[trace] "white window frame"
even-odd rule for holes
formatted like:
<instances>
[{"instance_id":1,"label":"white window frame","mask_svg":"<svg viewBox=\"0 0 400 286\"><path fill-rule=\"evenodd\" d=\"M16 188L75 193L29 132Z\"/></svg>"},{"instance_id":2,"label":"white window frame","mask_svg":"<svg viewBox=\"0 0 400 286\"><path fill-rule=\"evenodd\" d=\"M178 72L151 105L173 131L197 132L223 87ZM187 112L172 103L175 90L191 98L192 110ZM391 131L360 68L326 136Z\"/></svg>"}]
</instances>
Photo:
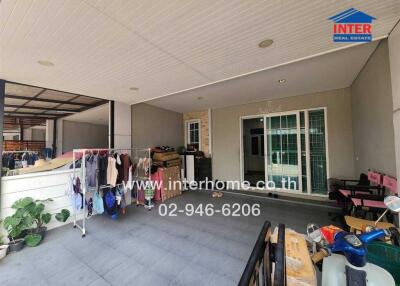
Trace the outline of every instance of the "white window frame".
<instances>
[{"instance_id":1,"label":"white window frame","mask_svg":"<svg viewBox=\"0 0 400 286\"><path fill-rule=\"evenodd\" d=\"M185 120L185 146L186 148L188 144L192 144L190 141L190 132L189 125L192 123L198 123L198 127L199 137L198 135L199 140L198 145L199 143L199 151L203 150L202 149L202 145L201 128L201 120L199 119L193 119L189 120Z\"/></svg>"},{"instance_id":2,"label":"white window frame","mask_svg":"<svg viewBox=\"0 0 400 286\"><path fill-rule=\"evenodd\" d=\"M327 106L318 107L303 109L270 113L266 114L239 116L240 138L240 179L243 184L244 180L244 162L243 129L243 120L247 119L258 118L264 118L264 130L266 130L266 118L269 117L285 115L292 114L296 114L297 118L298 134L300 134L300 112L303 111L305 116L306 141L306 161L307 183L307 192L303 193L302 190L303 186L302 185L301 175L302 175L301 165L299 164L299 190L293 191L281 190L278 192L296 194L308 196L323 197L327 197L329 193L325 194L313 194L311 191L311 177L310 158L309 137L309 133L308 131L309 127L308 116L308 112L314 110L324 110L325 120L325 128L326 160L326 164L327 178L330 178L330 172L329 151L328 136L329 138L328 129L328 120L327 109ZM264 139L264 149L265 155L268 147L266 139ZM265 172L265 181L269 180L268 179L267 169ZM301 152L299 152L299 162L301 161ZM298 136L298 147L300 143L300 136ZM265 156L265 165L267 165L267 156Z\"/></svg>"}]
</instances>

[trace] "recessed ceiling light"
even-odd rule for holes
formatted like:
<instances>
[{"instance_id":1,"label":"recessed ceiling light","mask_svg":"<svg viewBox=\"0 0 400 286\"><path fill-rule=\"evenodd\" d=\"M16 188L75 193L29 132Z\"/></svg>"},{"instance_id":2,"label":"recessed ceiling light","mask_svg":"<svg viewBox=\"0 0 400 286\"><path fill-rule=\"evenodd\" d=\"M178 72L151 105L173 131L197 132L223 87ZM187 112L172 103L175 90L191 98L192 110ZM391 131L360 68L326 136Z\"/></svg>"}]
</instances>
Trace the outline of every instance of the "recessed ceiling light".
<instances>
[{"instance_id":1,"label":"recessed ceiling light","mask_svg":"<svg viewBox=\"0 0 400 286\"><path fill-rule=\"evenodd\" d=\"M278 82L281 83L285 83L286 81L286 79L279 79Z\"/></svg>"},{"instance_id":2,"label":"recessed ceiling light","mask_svg":"<svg viewBox=\"0 0 400 286\"><path fill-rule=\"evenodd\" d=\"M273 40L271 39L267 39L262 41L257 45L261 48L265 48L271 46L273 44Z\"/></svg>"},{"instance_id":3,"label":"recessed ceiling light","mask_svg":"<svg viewBox=\"0 0 400 286\"><path fill-rule=\"evenodd\" d=\"M200 96L196 98L199 100L202 100L204 98Z\"/></svg>"},{"instance_id":4,"label":"recessed ceiling light","mask_svg":"<svg viewBox=\"0 0 400 286\"><path fill-rule=\"evenodd\" d=\"M53 65L55 64L47 60L40 60L39 59L38 64L49 67L55 66Z\"/></svg>"},{"instance_id":5,"label":"recessed ceiling light","mask_svg":"<svg viewBox=\"0 0 400 286\"><path fill-rule=\"evenodd\" d=\"M136 91L140 89L136 87L135 87L130 87L129 89L133 91Z\"/></svg>"}]
</instances>

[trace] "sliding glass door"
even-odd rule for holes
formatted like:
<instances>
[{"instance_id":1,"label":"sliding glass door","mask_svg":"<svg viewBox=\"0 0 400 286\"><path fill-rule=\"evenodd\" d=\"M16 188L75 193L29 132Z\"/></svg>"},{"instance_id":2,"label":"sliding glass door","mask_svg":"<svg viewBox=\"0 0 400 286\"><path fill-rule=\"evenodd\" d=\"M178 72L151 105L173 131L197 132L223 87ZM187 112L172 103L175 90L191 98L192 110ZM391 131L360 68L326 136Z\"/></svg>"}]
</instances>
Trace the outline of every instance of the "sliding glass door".
<instances>
[{"instance_id":1,"label":"sliding glass door","mask_svg":"<svg viewBox=\"0 0 400 286\"><path fill-rule=\"evenodd\" d=\"M267 178L268 182L274 182L276 188L281 188L296 191L300 190L299 185L299 177L300 173L299 164L299 149L298 118L298 114L288 114L284 115L266 117L267 151L266 170L267 168Z\"/></svg>"},{"instance_id":2,"label":"sliding glass door","mask_svg":"<svg viewBox=\"0 0 400 286\"><path fill-rule=\"evenodd\" d=\"M244 172L243 176L244 180L249 182L251 186L257 186L257 182L261 181L264 182L265 180L265 170L264 147L264 116L260 117L245 119L242 121L243 143L243 167Z\"/></svg>"},{"instance_id":3,"label":"sliding glass door","mask_svg":"<svg viewBox=\"0 0 400 286\"><path fill-rule=\"evenodd\" d=\"M327 194L327 165L326 122L325 108L306 110L266 115L242 119L242 160L243 180L250 182L252 186L256 186L257 182L262 181L269 186L274 185L276 189L292 192L301 192L307 194Z\"/></svg>"}]
</instances>

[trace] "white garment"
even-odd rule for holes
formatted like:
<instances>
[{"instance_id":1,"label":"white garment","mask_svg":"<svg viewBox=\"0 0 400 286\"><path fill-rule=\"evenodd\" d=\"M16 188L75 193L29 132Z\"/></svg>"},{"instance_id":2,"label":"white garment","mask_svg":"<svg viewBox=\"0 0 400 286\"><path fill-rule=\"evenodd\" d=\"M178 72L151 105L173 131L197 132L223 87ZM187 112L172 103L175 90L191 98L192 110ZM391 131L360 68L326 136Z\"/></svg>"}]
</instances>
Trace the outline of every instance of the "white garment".
<instances>
[{"instance_id":1,"label":"white garment","mask_svg":"<svg viewBox=\"0 0 400 286\"><path fill-rule=\"evenodd\" d=\"M127 189L132 190L133 184L132 185L133 180L132 173L132 164L129 168L128 181L127 187L130 187Z\"/></svg>"},{"instance_id":2,"label":"white garment","mask_svg":"<svg viewBox=\"0 0 400 286\"><path fill-rule=\"evenodd\" d=\"M67 185L65 191L65 195L69 197L68 198L72 199L74 194L74 187L73 189L74 182L74 178L72 174L71 174L68 180Z\"/></svg>"},{"instance_id":3,"label":"white garment","mask_svg":"<svg viewBox=\"0 0 400 286\"><path fill-rule=\"evenodd\" d=\"M118 171L116 167L116 159L115 159L112 157L108 157L107 176L107 184L112 185L110 186L115 187L117 179L118 173Z\"/></svg>"}]
</instances>

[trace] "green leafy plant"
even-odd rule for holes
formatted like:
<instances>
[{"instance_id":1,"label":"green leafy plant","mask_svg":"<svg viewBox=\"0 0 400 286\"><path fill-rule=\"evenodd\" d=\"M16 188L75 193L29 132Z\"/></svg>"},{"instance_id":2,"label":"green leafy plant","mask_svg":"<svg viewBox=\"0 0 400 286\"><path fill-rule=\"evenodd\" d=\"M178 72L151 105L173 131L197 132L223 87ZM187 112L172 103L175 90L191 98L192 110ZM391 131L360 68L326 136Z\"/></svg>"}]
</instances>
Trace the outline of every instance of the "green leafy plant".
<instances>
[{"instance_id":1,"label":"green leafy plant","mask_svg":"<svg viewBox=\"0 0 400 286\"><path fill-rule=\"evenodd\" d=\"M57 221L62 222L67 222L65 221L69 218L70 214L70 211L66 209L62 209L61 212L56 214L55 217Z\"/></svg>"},{"instance_id":2,"label":"green leafy plant","mask_svg":"<svg viewBox=\"0 0 400 286\"><path fill-rule=\"evenodd\" d=\"M51 214L49 213L43 213L45 208L45 205L42 203L45 201L52 201L49 199L43 201L39 200L34 201L35 206L31 210L31 214L34 219L34 221L36 225L36 229L39 229L50 222L51 218Z\"/></svg>"},{"instance_id":3,"label":"green leafy plant","mask_svg":"<svg viewBox=\"0 0 400 286\"><path fill-rule=\"evenodd\" d=\"M25 236L25 244L30 247L36 247L41 242L42 238L43 237L39 234L29 234Z\"/></svg>"},{"instance_id":4,"label":"green leafy plant","mask_svg":"<svg viewBox=\"0 0 400 286\"><path fill-rule=\"evenodd\" d=\"M8 232L10 240L14 241L15 243L15 239L21 238L24 236L24 232L31 228L34 222L34 220L31 213L35 206L34 202L32 198L27 197L19 200L15 202L12 206L13 209L15 209L15 213L12 215L5 218L3 224L6 231Z\"/></svg>"},{"instance_id":5,"label":"green leafy plant","mask_svg":"<svg viewBox=\"0 0 400 286\"><path fill-rule=\"evenodd\" d=\"M34 200L31 196L17 200L11 207L16 210L13 215L6 217L3 224L11 239L14 243L16 239L25 237L25 241L28 246L37 246L43 238L41 234L36 233L42 228L51 221L52 215L45 211L45 206L44 202L51 201L51 199L41 200ZM55 217L59 222L64 222L69 218L70 214L69 210L62 208L61 212L56 214ZM35 229L32 229L33 225ZM25 234L29 231L29 234Z\"/></svg>"}]
</instances>

